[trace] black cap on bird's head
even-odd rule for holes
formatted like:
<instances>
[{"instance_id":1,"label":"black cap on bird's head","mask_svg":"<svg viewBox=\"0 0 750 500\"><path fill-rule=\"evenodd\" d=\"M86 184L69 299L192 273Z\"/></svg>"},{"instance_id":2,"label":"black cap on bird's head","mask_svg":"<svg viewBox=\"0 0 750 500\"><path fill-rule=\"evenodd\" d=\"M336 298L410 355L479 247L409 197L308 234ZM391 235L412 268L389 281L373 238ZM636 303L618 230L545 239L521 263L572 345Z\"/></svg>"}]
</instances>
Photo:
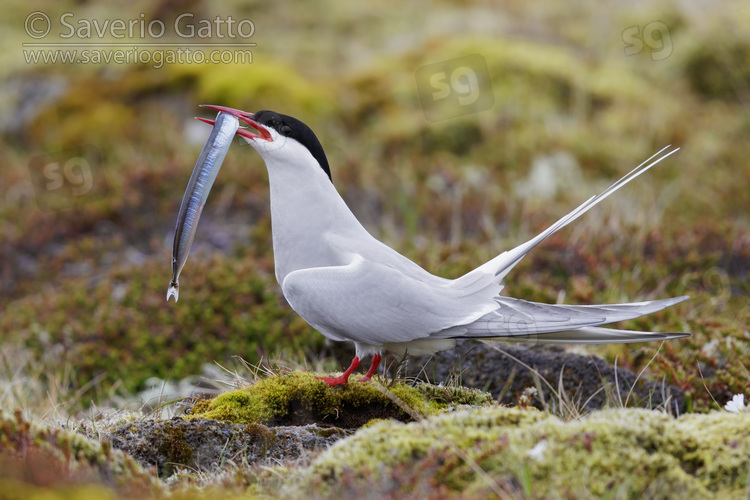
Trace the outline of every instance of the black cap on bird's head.
<instances>
[{"instance_id":1,"label":"black cap on bird's head","mask_svg":"<svg viewBox=\"0 0 750 500\"><path fill-rule=\"evenodd\" d=\"M327 159L321 144L311 129L301 121L293 117L267 110L250 113L222 106L208 105L201 105L203 107L230 114L249 125L253 128L240 128L236 134L252 140L262 140L273 142L273 136L267 129L272 129L281 136L294 139L305 146L331 180L331 174ZM200 120L213 125L213 120L198 118ZM255 129L259 133L253 133L251 129Z\"/></svg>"}]
</instances>

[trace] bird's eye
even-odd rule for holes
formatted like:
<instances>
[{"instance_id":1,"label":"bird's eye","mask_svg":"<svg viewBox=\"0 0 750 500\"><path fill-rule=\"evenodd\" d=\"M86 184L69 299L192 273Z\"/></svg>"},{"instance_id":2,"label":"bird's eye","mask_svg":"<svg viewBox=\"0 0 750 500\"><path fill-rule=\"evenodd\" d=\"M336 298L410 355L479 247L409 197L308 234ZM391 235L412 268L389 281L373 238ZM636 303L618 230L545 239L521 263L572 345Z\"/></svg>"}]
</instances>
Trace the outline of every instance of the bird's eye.
<instances>
[{"instance_id":1,"label":"bird's eye","mask_svg":"<svg viewBox=\"0 0 750 500\"><path fill-rule=\"evenodd\" d=\"M292 128L287 125L283 125L280 129L280 133L285 136L289 137L292 133Z\"/></svg>"}]
</instances>

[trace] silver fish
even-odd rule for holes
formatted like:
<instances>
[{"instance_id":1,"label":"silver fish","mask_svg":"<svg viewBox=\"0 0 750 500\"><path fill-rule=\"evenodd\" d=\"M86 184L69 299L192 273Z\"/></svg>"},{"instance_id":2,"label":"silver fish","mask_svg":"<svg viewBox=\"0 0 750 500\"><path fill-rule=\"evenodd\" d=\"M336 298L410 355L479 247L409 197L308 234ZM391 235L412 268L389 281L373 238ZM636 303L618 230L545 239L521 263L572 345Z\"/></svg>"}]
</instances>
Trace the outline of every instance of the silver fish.
<instances>
[{"instance_id":1,"label":"silver fish","mask_svg":"<svg viewBox=\"0 0 750 500\"><path fill-rule=\"evenodd\" d=\"M239 127L239 122L237 118L227 113L221 112L216 117L214 126L202 150L184 194L176 223L172 257L172 275L167 294L167 302L172 295L178 301L179 286L178 281L179 275L187 259L196 231L198 222L210 191L233 139Z\"/></svg>"}]
</instances>

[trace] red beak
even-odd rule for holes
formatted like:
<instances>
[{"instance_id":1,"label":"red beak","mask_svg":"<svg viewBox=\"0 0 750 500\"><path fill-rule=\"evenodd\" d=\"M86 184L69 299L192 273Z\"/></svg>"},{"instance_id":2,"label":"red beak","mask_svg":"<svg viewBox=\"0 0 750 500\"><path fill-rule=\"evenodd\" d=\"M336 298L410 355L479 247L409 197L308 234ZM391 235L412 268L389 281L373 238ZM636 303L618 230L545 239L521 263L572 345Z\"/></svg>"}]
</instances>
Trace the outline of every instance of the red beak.
<instances>
[{"instance_id":1,"label":"red beak","mask_svg":"<svg viewBox=\"0 0 750 500\"><path fill-rule=\"evenodd\" d=\"M239 128L236 134L251 139L262 139L270 142L273 140L269 131L263 126L253 120L253 113L251 113L227 107L214 105L199 105L202 107L208 108L217 111L227 113L248 124L249 126L258 131L258 134L253 133L247 128ZM215 122L216 121L197 117L196 119L214 126Z\"/></svg>"}]
</instances>

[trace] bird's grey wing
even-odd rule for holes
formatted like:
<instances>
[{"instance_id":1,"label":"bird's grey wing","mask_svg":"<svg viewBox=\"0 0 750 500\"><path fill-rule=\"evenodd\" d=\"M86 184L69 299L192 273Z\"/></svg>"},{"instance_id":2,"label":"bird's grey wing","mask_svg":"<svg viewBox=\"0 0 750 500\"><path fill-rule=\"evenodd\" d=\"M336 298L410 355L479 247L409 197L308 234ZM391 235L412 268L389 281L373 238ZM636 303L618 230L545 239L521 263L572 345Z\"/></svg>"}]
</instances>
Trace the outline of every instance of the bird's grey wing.
<instances>
[{"instance_id":1,"label":"bird's grey wing","mask_svg":"<svg viewBox=\"0 0 750 500\"><path fill-rule=\"evenodd\" d=\"M458 288L471 289L487 286L489 282L499 284L518 262L530 251L545 239L572 222L625 185L680 149L678 148L663 154L669 146L667 146L648 159L601 193L592 197L537 236L513 249L506 251L479 267L454 281L454 285Z\"/></svg>"},{"instance_id":2,"label":"bird's grey wing","mask_svg":"<svg viewBox=\"0 0 750 500\"><path fill-rule=\"evenodd\" d=\"M578 305L544 304L507 297L496 298L497 309L466 325L458 326L435 335L434 337L473 338L540 336L540 340L552 340L580 338L579 342L599 340L609 333L613 342L622 342L627 340L616 340L616 333L627 332L623 330L611 330L593 327L635 318L661 310L686 300L687 296L666 299L631 303L596 305ZM566 332L556 337L547 334ZM637 335L645 332L632 332Z\"/></svg>"},{"instance_id":3,"label":"bird's grey wing","mask_svg":"<svg viewBox=\"0 0 750 500\"><path fill-rule=\"evenodd\" d=\"M349 340L365 344L380 345L386 343L406 342L422 338L455 325L471 321L493 309L492 303L478 306L471 298L462 297L455 290L445 287L436 287L407 275L392 267L354 255L352 261L348 265L319 267L299 270L289 273L282 282L282 290L290 305L309 323L325 335L338 340Z\"/></svg>"}]
</instances>

